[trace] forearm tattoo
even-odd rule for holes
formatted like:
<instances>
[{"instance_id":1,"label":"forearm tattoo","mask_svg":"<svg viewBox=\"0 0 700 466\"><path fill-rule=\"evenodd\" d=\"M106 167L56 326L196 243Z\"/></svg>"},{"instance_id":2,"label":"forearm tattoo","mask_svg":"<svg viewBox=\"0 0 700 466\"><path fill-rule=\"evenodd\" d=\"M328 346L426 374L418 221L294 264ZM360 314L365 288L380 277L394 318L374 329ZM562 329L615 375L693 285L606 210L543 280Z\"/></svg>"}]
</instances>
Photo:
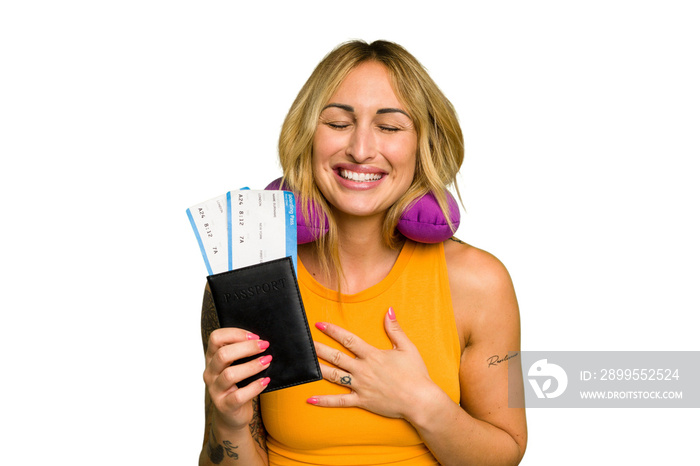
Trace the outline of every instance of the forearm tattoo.
<instances>
[{"instance_id":1,"label":"forearm tattoo","mask_svg":"<svg viewBox=\"0 0 700 466\"><path fill-rule=\"evenodd\" d=\"M216 311L213 300L212 294L208 286L205 289L202 306L201 321L201 334L203 346L206 353L209 336L212 332L220 327Z\"/></svg>"},{"instance_id":2,"label":"forearm tattoo","mask_svg":"<svg viewBox=\"0 0 700 466\"><path fill-rule=\"evenodd\" d=\"M215 435L213 431L210 431L209 440L207 446L207 455L211 462L215 464L220 464L223 460L225 455L234 460L238 460L239 456L234 450L238 448L238 446L233 446L231 442L226 440L223 441L223 445L217 442Z\"/></svg>"},{"instance_id":3,"label":"forearm tattoo","mask_svg":"<svg viewBox=\"0 0 700 466\"><path fill-rule=\"evenodd\" d=\"M207 455L210 460L215 464L219 464L223 461L224 457L224 451L222 445L218 444L216 437L213 431L210 431L209 438L207 446Z\"/></svg>"},{"instance_id":4,"label":"forearm tattoo","mask_svg":"<svg viewBox=\"0 0 700 466\"><path fill-rule=\"evenodd\" d=\"M253 438L260 447L265 451L267 451L266 438L266 434L262 420L259 401L259 397L253 398L253 417L251 422L249 425L250 431Z\"/></svg>"}]
</instances>

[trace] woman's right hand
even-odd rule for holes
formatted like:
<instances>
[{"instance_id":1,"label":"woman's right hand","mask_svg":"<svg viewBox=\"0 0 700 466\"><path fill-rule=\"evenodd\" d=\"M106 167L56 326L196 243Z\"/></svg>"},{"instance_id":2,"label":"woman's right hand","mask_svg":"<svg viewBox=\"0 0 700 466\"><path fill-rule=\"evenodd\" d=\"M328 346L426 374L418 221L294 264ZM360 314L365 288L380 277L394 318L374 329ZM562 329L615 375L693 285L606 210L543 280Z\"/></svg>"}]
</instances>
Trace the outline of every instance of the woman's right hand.
<instances>
[{"instance_id":1,"label":"woman's right hand","mask_svg":"<svg viewBox=\"0 0 700 466\"><path fill-rule=\"evenodd\" d=\"M237 388L237 383L260 372L269 366L272 357L268 355L257 358L242 364L230 365L237 360L263 352L270 344L266 341L262 340L256 335L238 328L220 328L212 332L208 341L206 356L206 366L203 376L208 392L213 404L217 425L233 430L247 429L252 420L253 414L252 400L262 392L270 381L267 377L255 380L243 388Z\"/></svg>"}]
</instances>

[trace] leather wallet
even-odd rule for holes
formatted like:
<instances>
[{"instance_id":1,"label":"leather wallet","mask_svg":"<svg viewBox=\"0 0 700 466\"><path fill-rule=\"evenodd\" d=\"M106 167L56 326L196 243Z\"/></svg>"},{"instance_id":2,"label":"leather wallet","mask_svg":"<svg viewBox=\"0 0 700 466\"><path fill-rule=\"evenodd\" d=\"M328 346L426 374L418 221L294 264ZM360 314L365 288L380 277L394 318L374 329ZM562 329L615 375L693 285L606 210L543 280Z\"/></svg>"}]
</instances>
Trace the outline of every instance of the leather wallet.
<instances>
[{"instance_id":1,"label":"leather wallet","mask_svg":"<svg viewBox=\"0 0 700 466\"><path fill-rule=\"evenodd\" d=\"M237 387L242 387L253 381L262 377L270 377L270 381L263 393L322 379L319 363L313 343L291 258L287 257L209 276L207 278L221 327L237 327L253 333L270 342L269 348L262 353L236 361L235 365L269 354L273 356L272 362L269 367L261 372L238 383Z\"/></svg>"}]
</instances>

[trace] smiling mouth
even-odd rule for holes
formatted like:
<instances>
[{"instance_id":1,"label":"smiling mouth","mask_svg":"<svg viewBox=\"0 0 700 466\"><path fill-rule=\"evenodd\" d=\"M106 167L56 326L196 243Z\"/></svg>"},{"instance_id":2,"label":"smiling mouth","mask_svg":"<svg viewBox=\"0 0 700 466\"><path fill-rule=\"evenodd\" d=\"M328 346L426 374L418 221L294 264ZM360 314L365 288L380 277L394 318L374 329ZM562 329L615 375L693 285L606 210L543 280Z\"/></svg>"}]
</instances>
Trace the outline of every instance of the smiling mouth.
<instances>
[{"instance_id":1,"label":"smiling mouth","mask_svg":"<svg viewBox=\"0 0 700 466\"><path fill-rule=\"evenodd\" d=\"M383 175L378 173L359 173L344 169L340 169L339 174L342 178L353 181L358 182L370 182L377 181L381 179Z\"/></svg>"}]
</instances>

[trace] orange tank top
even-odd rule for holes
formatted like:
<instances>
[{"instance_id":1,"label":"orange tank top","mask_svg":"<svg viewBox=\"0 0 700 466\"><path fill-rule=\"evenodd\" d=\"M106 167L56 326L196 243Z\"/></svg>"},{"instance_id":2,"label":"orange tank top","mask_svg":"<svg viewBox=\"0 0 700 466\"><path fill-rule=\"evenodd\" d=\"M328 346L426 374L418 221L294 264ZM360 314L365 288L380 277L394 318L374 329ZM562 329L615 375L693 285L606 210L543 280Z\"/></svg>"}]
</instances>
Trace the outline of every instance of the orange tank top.
<instances>
[{"instance_id":1,"label":"orange tank top","mask_svg":"<svg viewBox=\"0 0 700 466\"><path fill-rule=\"evenodd\" d=\"M313 323L321 321L340 325L374 346L385 350L392 347L383 327L384 316L389 307L393 307L402 328L419 350L433 380L458 404L460 395L458 374L461 352L452 305L443 244L421 244L407 241L391 271L381 282L357 294L338 296L337 291L326 288L316 281L298 260L298 280L313 339L348 352L337 343L317 330ZM389 419L359 408L322 408L307 404L306 399L315 395L348 393L349 389L323 380L261 395L261 412L268 435L267 441L270 465L429 465L438 464L410 423L400 419Z\"/></svg>"}]
</instances>

